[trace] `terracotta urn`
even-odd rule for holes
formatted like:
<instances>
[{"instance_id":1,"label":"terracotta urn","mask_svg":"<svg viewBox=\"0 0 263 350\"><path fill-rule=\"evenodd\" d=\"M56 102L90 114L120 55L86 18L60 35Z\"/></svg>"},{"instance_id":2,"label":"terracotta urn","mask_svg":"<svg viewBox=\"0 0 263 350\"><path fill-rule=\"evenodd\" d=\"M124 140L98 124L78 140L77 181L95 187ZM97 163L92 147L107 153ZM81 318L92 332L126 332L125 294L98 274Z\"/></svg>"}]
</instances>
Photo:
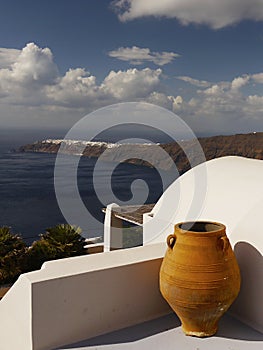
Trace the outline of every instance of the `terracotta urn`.
<instances>
[{"instance_id":1,"label":"terracotta urn","mask_svg":"<svg viewBox=\"0 0 263 350\"><path fill-rule=\"evenodd\" d=\"M201 222L186 222L175 225L174 234L167 236L167 243L168 247L160 269L160 292L180 319L182 324L182 328L185 334L200 337L212 336L216 333L218 326L218 321L230 306L238 295L240 288L240 273L236 258L226 235L226 228L223 224L214 222Z\"/></svg>"}]
</instances>

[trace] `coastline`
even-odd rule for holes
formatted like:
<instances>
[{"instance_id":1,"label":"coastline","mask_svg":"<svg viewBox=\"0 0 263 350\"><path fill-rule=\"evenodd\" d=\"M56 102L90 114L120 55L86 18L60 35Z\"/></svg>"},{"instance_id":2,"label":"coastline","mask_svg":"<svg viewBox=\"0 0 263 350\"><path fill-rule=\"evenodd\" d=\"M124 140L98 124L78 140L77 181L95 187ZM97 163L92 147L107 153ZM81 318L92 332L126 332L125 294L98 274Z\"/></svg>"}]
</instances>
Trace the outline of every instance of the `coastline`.
<instances>
[{"instance_id":1,"label":"coastline","mask_svg":"<svg viewBox=\"0 0 263 350\"><path fill-rule=\"evenodd\" d=\"M254 132L248 134L222 135L199 138L195 140L182 140L178 143L174 142L169 143L127 144L110 143L98 141L62 140L60 139L48 139L21 146L15 152L44 153L52 153L56 154L59 152L69 155L74 155L93 158L102 160L106 162L121 162L137 165L151 167L157 167L168 172L174 162L180 175L184 173L191 168L192 160L195 165L199 164L204 160L203 154L208 161L215 158L234 155L257 159L263 159L263 132ZM198 141L204 151L201 155L196 146ZM163 157L163 152L156 152L158 146L167 153L167 157ZM188 159L186 153L191 155L191 159ZM136 158L129 156L136 153Z\"/></svg>"}]
</instances>

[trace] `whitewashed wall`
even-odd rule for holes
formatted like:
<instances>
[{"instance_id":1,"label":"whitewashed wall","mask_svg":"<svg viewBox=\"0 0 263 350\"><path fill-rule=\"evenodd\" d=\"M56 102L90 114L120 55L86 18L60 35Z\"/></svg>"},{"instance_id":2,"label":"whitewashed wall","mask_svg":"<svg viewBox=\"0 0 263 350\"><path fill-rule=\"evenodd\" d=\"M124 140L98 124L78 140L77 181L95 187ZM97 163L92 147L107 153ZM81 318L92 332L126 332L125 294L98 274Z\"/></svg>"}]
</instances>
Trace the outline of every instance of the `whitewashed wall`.
<instances>
[{"instance_id":1,"label":"whitewashed wall","mask_svg":"<svg viewBox=\"0 0 263 350\"><path fill-rule=\"evenodd\" d=\"M0 349L7 350L50 350L63 345L68 344L150 320L171 312L169 306L163 299L159 291L159 270L165 248L164 244L155 245L73 258L59 260L45 263L41 270L22 275L0 302L0 314L2 320L0 330Z\"/></svg>"}]
</instances>

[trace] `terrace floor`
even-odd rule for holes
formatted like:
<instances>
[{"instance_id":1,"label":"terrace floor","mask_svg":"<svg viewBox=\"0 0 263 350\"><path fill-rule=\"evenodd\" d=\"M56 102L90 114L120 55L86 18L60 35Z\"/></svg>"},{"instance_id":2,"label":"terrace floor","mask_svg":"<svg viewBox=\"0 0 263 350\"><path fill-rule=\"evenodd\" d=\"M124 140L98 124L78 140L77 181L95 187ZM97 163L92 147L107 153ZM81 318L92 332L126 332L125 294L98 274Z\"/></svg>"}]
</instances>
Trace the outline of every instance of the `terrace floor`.
<instances>
[{"instance_id":1,"label":"terrace floor","mask_svg":"<svg viewBox=\"0 0 263 350\"><path fill-rule=\"evenodd\" d=\"M208 338L200 338L185 336L181 328L180 323L175 314L169 314L169 315L131 327L94 338L74 344L57 348L56 350L92 350L99 349L103 350L114 349L133 349L138 350L142 349L163 350L176 350L174 349L195 350L258 350L263 349L263 335L245 325L228 314L225 314L220 321L219 325L219 329L216 335Z\"/></svg>"}]
</instances>

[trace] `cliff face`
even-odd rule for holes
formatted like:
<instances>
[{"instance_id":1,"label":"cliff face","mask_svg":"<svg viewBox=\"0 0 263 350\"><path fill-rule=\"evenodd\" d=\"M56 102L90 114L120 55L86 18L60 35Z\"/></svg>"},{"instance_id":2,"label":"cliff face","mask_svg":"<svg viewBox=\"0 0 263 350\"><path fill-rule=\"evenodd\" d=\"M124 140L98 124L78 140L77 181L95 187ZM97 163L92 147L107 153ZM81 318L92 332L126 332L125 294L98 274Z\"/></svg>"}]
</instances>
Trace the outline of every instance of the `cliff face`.
<instances>
[{"instance_id":1,"label":"cliff face","mask_svg":"<svg viewBox=\"0 0 263 350\"><path fill-rule=\"evenodd\" d=\"M216 136L204 138L199 138L198 140L203 150L206 160L210 160L215 158L234 155L263 160L263 133L240 134L227 136ZM190 164L185 154L177 144L173 143L163 145L164 149L169 153L174 160L181 174L182 173L190 169ZM184 141L184 149L186 149L188 154L192 155L195 164L201 163L202 159L199 153L195 151L195 141Z\"/></svg>"},{"instance_id":2,"label":"cliff face","mask_svg":"<svg viewBox=\"0 0 263 350\"><path fill-rule=\"evenodd\" d=\"M39 141L33 144L26 145L19 148L18 152L34 152L57 153L60 147L60 152L67 154L77 155L82 154L87 157L94 157L106 161L120 162L123 161L138 165L152 166L152 164L156 165L162 169L168 170L171 165L168 159L159 152L155 145L149 144L134 144L136 145L115 144L100 142L72 141L70 140L65 141L61 140L46 140L44 141ZM199 141L203 149L206 160L224 156L235 155L258 159L263 159L263 133L253 133L249 134L240 134L228 136L217 136L204 138L200 138ZM183 173L191 167L190 163L196 165L203 161L203 159L197 150L195 143L197 141L182 141L183 149L176 143L172 143L159 145L162 149L168 153L175 163L179 173Z\"/></svg>"}]
</instances>

